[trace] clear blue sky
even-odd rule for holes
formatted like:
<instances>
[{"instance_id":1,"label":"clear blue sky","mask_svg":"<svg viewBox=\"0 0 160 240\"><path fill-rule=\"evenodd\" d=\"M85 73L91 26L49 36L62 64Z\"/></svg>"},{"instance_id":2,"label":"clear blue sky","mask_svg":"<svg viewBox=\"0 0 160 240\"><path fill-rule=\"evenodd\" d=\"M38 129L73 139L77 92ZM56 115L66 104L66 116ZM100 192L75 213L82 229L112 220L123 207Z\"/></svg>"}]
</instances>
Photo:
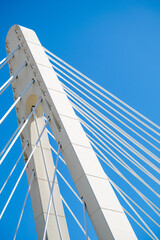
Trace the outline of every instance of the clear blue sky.
<instances>
[{"instance_id":1,"label":"clear blue sky","mask_svg":"<svg viewBox=\"0 0 160 240\"><path fill-rule=\"evenodd\" d=\"M0 60L6 55L5 48L5 38L10 27L15 24L21 25L34 30L37 34L43 46L61 58L69 63L123 100L159 125L160 113L160 99L159 95L160 87L160 1L151 0L125 0L107 0L89 1L85 0L77 1L33 1L29 0L25 1L10 1L6 0L1 2L0 11L1 20L0 43ZM15 197L0 224L0 239L10 240L13 237L21 207L24 199L27 187L26 179L24 179L24 185L20 186L17 192L19 199ZM17 238L18 239L36 239L35 228L30 203L28 200L28 209L24 216ZM0 144L0 151L7 139L13 132L16 127L17 121L13 120L9 128L4 131L2 126L0 129L0 137L4 136ZM9 89L1 102L0 113L0 118L11 103L12 97L11 92ZM7 67L0 72L1 84L9 77ZM2 183L9 172L5 166L2 166L0 172ZM3 203L7 197L13 186L12 181L1 198ZM11 153L12 163L18 158L18 150L15 154ZM13 112L6 122L8 125L15 116ZM143 240L150 239L141 233L138 239ZM78 238L73 234L71 239L82 239L83 234ZM18 175L23 165L22 161L19 168ZM137 232L139 232L139 228L135 227ZM0 210L3 208L0 203ZM16 144L18 149L19 143Z\"/></svg>"}]
</instances>

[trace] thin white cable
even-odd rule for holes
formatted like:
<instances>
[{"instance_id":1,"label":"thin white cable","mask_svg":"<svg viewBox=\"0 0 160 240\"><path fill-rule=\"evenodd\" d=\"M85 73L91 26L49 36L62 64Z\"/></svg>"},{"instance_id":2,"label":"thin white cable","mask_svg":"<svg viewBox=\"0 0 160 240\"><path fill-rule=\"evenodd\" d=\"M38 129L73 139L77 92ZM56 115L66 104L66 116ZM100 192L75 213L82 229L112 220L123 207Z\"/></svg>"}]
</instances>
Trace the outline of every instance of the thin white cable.
<instances>
[{"instance_id":1,"label":"thin white cable","mask_svg":"<svg viewBox=\"0 0 160 240\"><path fill-rule=\"evenodd\" d=\"M124 208L123 209L126 213L127 215L131 217L134 222L137 223L137 224L143 231L147 233L147 236L148 234L151 238L151 239L155 240L156 239L152 237L154 236L152 236L147 232L145 228L143 228L135 218Z\"/></svg>"},{"instance_id":2,"label":"thin white cable","mask_svg":"<svg viewBox=\"0 0 160 240\"><path fill-rule=\"evenodd\" d=\"M4 92L13 81L18 77L18 73L22 70L23 67L27 66L27 63L25 62L11 77L0 87L0 95Z\"/></svg>"},{"instance_id":3,"label":"thin white cable","mask_svg":"<svg viewBox=\"0 0 160 240\"><path fill-rule=\"evenodd\" d=\"M150 151L137 141L124 131L110 120L106 117L106 119L107 123L115 129L129 140L146 153L156 161L159 163L160 163L160 159L154 154ZM85 111L89 113L89 115L90 115L100 122L103 126L107 126L101 121L93 114L88 110L81 104L73 98L71 97L73 96L69 96L71 100L75 102L77 104Z\"/></svg>"},{"instance_id":4,"label":"thin white cable","mask_svg":"<svg viewBox=\"0 0 160 240\"><path fill-rule=\"evenodd\" d=\"M1 61L0 62L0 70L13 56L14 58L14 54L19 48L20 50L20 46L19 44L17 48L16 46L16 50L15 48L11 53L6 56L8 57L6 57Z\"/></svg>"},{"instance_id":5,"label":"thin white cable","mask_svg":"<svg viewBox=\"0 0 160 240\"><path fill-rule=\"evenodd\" d=\"M160 198L160 195L149 185L133 170L121 159L123 158L121 158L110 148L98 137L92 132L91 132L103 145L104 146L110 150L108 151L100 144L96 141L96 144L99 145L100 148L102 149L113 158L121 165L127 170L136 178L153 192L156 196ZM87 135L88 137L88 134Z\"/></svg>"},{"instance_id":6,"label":"thin white cable","mask_svg":"<svg viewBox=\"0 0 160 240\"><path fill-rule=\"evenodd\" d=\"M57 168L57 172L59 175L70 189L79 201L82 203L82 200L81 199L73 189L71 186L60 172ZM56 153L54 154L57 154L57 150L56 152L55 150L50 144L51 149ZM61 156L59 158L62 160L65 165L66 165L65 161L63 160Z\"/></svg>"},{"instance_id":7,"label":"thin white cable","mask_svg":"<svg viewBox=\"0 0 160 240\"><path fill-rule=\"evenodd\" d=\"M156 209L159 211L158 215L160 218L160 208L159 208L150 200L145 197L150 204Z\"/></svg>"},{"instance_id":8,"label":"thin white cable","mask_svg":"<svg viewBox=\"0 0 160 240\"><path fill-rule=\"evenodd\" d=\"M111 181L113 186L114 186L116 190L123 199L132 210L135 214L137 216L147 229L152 235L156 240L158 240L158 239L151 229L150 228L146 223L137 212L125 197L116 187L112 181Z\"/></svg>"},{"instance_id":9,"label":"thin white cable","mask_svg":"<svg viewBox=\"0 0 160 240\"><path fill-rule=\"evenodd\" d=\"M31 187L32 182L34 178L34 175L35 173L33 169L32 173L29 185L25 199L23 205L19 219L16 229L15 234L13 240L15 240L17 235L18 230L20 225L24 210L27 200Z\"/></svg>"},{"instance_id":10,"label":"thin white cable","mask_svg":"<svg viewBox=\"0 0 160 240\"><path fill-rule=\"evenodd\" d=\"M102 153L97 147L96 149L96 145L90 140L91 143L98 152L100 152L101 155L103 155L103 158L96 152L95 152L98 158L103 162L109 167L117 174L119 175L117 176L119 176L126 182L130 185L127 181L127 179L124 179L121 175L121 174L116 167L114 167L107 162L108 160ZM138 192L137 194L146 202L143 198L144 196L141 197ZM133 188L135 186L131 187L133 186L130 187L132 188L136 191L135 192L137 191ZM156 213L159 217L159 213L156 212ZM152 208L152 205L151 208L154 210L152 211L156 210ZM107 160L102 159L105 158ZM148 198L147 200L149 201ZM147 203L148 205L148 202Z\"/></svg>"},{"instance_id":11,"label":"thin white cable","mask_svg":"<svg viewBox=\"0 0 160 240\"><path fill-rule=\"evenodd\" d=\"M25 93L27 92L30 87L35 81L36 80L32 80L24 90L22 93L11 106L0 120L0 124L1 124L12 110L22 98Z\"/></svg>"},{"instance_id":12,"label":"thin white cable","mask_svg":"<svg viewBox=\"0 0 160 240\"><path fill-rule=\"evenodd\" d=\"M136 150L129 144L113 131L108 127L105 124L105 127L101 126L104 124L102 123L103 124L98 123L100 122L100 120L96 121L96 119L95 115L93 119L89 114L88 114L79 108L74 104L72 102L72 106L76 109L75 110L78 112L84 117L92 124L92 122L94 122L109 134L122 144L128 149L141 159L141 160L147 164L157 172L160 173L160 169L151 162Z\"/></svg>"},{"instance_id":13,"label":"thin white cable","mask_svg":"<svg viewBox=\"0 0 160 240\"><path fill-rule=\"evenodd\" d=\"M58 73L55 70L56 75L62 79L71 86L78 91L83 95L89 99L93 102L103 110L111 115L110 111L109 111L96 101L90 97L88 96L90 95L85 94L84 91L82 91L74 85L69 81L63 77ZM142 131L147 135L154 140L159 143L159 141L154 137L138 125L135 123L132 124ZM122 117L126 119L128 121L132 123L132 121L124 116L110 105L109 105L105 102L103 102L103 103L118 114ZM96 95L95 95L90 91L83 86L78 83L79 82L74 81L78 86L79 84L81 88L82 88L93 96L96 97ZM68 78L72 80L72 78L71 78L67 75ZM63 72L62 73L63 75Z\"/></svg>"},{"instance_id":14,"label":"thin white cable","mask_svg":"<svg viewBox=\"0 0 160 240\"><path fill-rule=\"evenodd\" d=\"M114 186L115 184L117 188L131 201L142 211L145 215L159 227L160 227L160 225L157 224L144 210L137 204L126 194L114 183ZM80 198L75 192L66 180L61 173L57 170L57 172L65 182L67 185L71 190L80 202L82 203L82 200ZM113 181L110 180L112 184Z\"/></svg>"},{"instance_id":15,"label":"thin white cable","mask_svg":"<svg viewBox=\"0 0 160 240\"><path fill-rule=\"evenodd\" d=\"M40 146L43 160L44 164L47 177L47 179L49 186L51 192L51 185L48 173L48 169L47 167L46 160L43 149L41 139L40 140ZM57 225L59 233L60 239L62 240L61 230L60 229L60 225L58 220L57 213L53 197L53 194L52 196L52 201L55 214ZM39 133L39 128L36 115L34 111L34 118L36 126L36 129L39 137L40 131Z\"/></svg>"},{"instance_id":16,"label":"thin white cable","mask_svg":"<svg viewBox=\"0 0 160 240\"><path fill-rule=\"evenodd\" d=\"M151 208L159 217L160 215L153 207L153 206L159 210L153 203L148 200L150 199L146 199L145 196L141 196L138 192L137 194L151 207ZM102 161L113 170L113 171L121 177L119 174L121 174L120 173L120 171L118 174L118 170L116 169L114 169L116 168L112 166L106 161L96 152L97 157ZM127 179L124 179L124 181L125 181L130 185L127 181ZM96 145L95 147L94 143L91 144L96 148ZM133 188L135 186L131 187L133 186L130 187L132 188L136 191L135 192L137 191ZM150 204L151 202L151 206ZM97 150L98 152L98 149Z\"/></svg>"},{"instance_id":17,"label":"thin white cable","mask_svg":"<svg viewBox=\"0 0 160 240\"><path fill-rule=\"evenodd\" d=\"M82 124L83 124L86 129L88 129L94 136L96 133L96 137L98 135L102 139L114 148L126 158L138 168L142 171L149 177L158 184L160 185L160 181L154 176L135 159L123 149L114 141L106 134L103 134L109 139L111 140L109 141L105 138L98 132L90 126L80 118L79 119ZM97 127L97 129L101 131L101 129ZM112 141L115 145L114 145L110 142ZM93 122L92 124L94 126L95 126ZM117 145L118 147L118 148L116 147ZM95 134L92 133L94 132Z\"/></svg>"},{"instance_id":18,"label":"thin white cable","mask_svg":"<svg viewBox=\"0 0 160 240\"><path fill-rule=\"evenodd\" d=\"M21 123L23 124L18 132L12 141L7 149L4 153L0 160L0 164L3 162L7 155L10 151L17 140L20 134L19 134L24 125L25 119L23 119ZM13 137L12 135L11 139Z\"/></svg>"},{"instance_id":19,"label":"thin white cable","mask_svg":"<svg viewBox=\"0 0 160 240\"><path fill-rule=\"evenodd\" d=\"M53 179L51 191L48 205L46 218L45 221L45 225L43 234L43 238L41 239L45 240L46 236L47 227L48 223L50 210L52 198L54 187L55 180L56 174L58 163L60 152L60 142L58 145L58 152L56 161L56 165L55 166Z\"/></svg>"},{"instance_id":20,"label":"thin white cable","mask_svg":"<svg viewBox=\"0 0 160 240\"><path fill-rule=\"evenodd\" d=\"M47 133L55 140L55 139L52 133L47 129ZM51 144L50 143L50 147L52 151L56 154L57 154L56 150L53 148ZM66 165L65 161L64 160L60 155L59 157L64 164Z\"/></svg>"},{"instance_id":21,"label":"thin white cable","mask_svg":"<svg viewBox=\"0 0 160 240\"><path fill-rule=\"evenodd\" d=\"M97 152L95 152L98 158L102 161L109 167L117 174L121 177L124 178L120 175L121 173L117 170L119 169L117 169L111 165L106 161L108 161L107 157L106 160L103 159L104 158L105 158L105 157L99 149L95 147L97 146L90 140L90 141L92 145L93 147L94 145L95 150L96 148L99 153L100 151L101 156L102 154L103 156L104 157L102 158ZM153 211L155 211L155 212L159 217L160 215L153 207L153 206L160 211L160 209L158 209L158 207L153 204L149 199L146 199L145 196L142 196L142 198L139 194L138 192L137 194L151 207ZM130 185L127 181L127 179L124 179L124 181L128 183ZM135 186L131 187L133 186L130 187L132 188L136 191L135 192L137 191L133 188ZM151 206L148 204L148 202L151 203ZM146 200L143 199L144 197Z\"/></svg>"},{"instance_id":22,"label":"thin white cable","mask_svg":"<svg viewBox=\"0 0 160 240\"><path fill-rule=\"evenodd\" d=\"M28 142L27 142L22 151L19 157L11 171L3 185L0 191L0 195L6 185L10 178L18 163L22 156L29 144Z\"/></svg>"},{"instance_id":23,"label":"thin white cable","mask_svg":"<svg viewBox=\"0 0 160 240\"><path fill-rule=\"evenodd\" d=\"M106 117L96 109L87 102L74 92L65 85L62 82L62 85L70 98L70 94L74 97L84 105L97 115L102 119L105 121L106 121ZM135 134L141 138L157 150L160 151L160 149L158 148L153 144L149 141L136 131L130 127L118 118L115 116L110 112L106 110L106 112L107 112L118 121L128 128L130 130L135 133Z\"/></svg>"},{"instance_id":24,"label":"thin white cable","mask_svg":"<svg viewBox=\"0 0 160 240\"><path fill-rule=\"evenodd\" d=\"M15 131L6 144L0 154L1 157L2 155L5 151L6 149L9 145L12 140L18 131L21 127L24 122L24 119L22 119L22 120Z\"/></svg>"},{"instance_id":25,"label":"thin white cable","mask_svg":"<svg viewBox=\"0 0 160 240\"><path fill-rule=\"evenodd\" d=\"M151 221L159 227L160 227L160 225L152 218L145 212L147 211L145 211L134 201L119 187L114 183L116 186L123 194L124 195L138 208L148 217ZM67 185L79 201L82 203L82 200L81 199L76 193L64 177L59 171L58 169L57 172ZM114 181L111 181L111 178L110 181L112 182Z\"/></svg>"},{"instance_id":26,"label":"thin white cable","mask_svg":"<svg viewBox=\"0 0 160 240\"><path fill-rule=\"evenodd\" d=\"M132 220L136 223L137 223L137 224L147 235L151 237L152 240L155 240L155 238L153 238L153 236L149 234L146 230L134 217L123 207L123 209L126 213L127 215L131 217Z\"/></svg>"},{"instance_id":27,"label":"thin white cable","mask_svg":"<svg viewBox=\"0 0 160 240\"><path fill-rule=\"evenodd\" d=\"M152 221L159 227L159 226L146 212L138 205L127 195L120 189L125 196L129 198L129 200L131 200L144 214ZM65 182L67 185L71 190L80 202L81 202L81 199L79 197L72 188L66 180L61 173L57 170L57 172ZM98 157L100 157L99 155Z\"/></svg>"},{"instance_id":28,"label":"thin white cable","mask_svg":"<svg viewBox=\"0 0 160 240\"><path fill-rule=\"evenodd\" d=\"M80 223L71 209L62 196L61 194L61 198L63 202L69 211L76 222L84 234L85 236L86 234L86 233L81 224ZM90 239L90 238L89 237L89 239Z\"/></svg>"},{"instance_id":29,"label":"thin white cable","mask_svg":"<svg viewBox=\"0 0 160 240\"><path fill-rule=\"evenodd\" d=\"M34 112L42 100L41 97L36 104L35 108L32 111L26 120L24 118L24 122L22 126L11 143L0 160L0 164L2 163L11 149L16 141L17 141L18 138L27 124Z\"/></svg>"},{"instance_id":30,"label":"thin white cable","mask_svg":"<svg viewBox=\"0 0 160 240\"><path fill-rule=\"evenodd\" d=\"M119 191L125 196L138 208L147 216L150 220L160 228L160 225L152 218L146 213L147 212L143 210L139 205L140 204L138 204L134 201L133 200L133 199L128 196L119 186L118 187L116 183L115 185L115 181L114 183L110 178L110 181L112 184L113 182L116 187L116 189L117 187Z\"/></svg>"},{"instance_id":31,"label":"thin white cable","mask_svg":"<svg viewBox=\"0 0 160 240\"><path fill-rule=\"evenodd\" d=\"M74 68L70 65L55 55L45 48L44 49L45 51L54 57L67 66L80 75L86 79L94 85L112 97L118 101L126 107L128 108L135 113L145 120L147 121L154 126L159 129L160 129L160 126L159 126L139 112L133 108L117 97L113 94L108 91L98 84L86 76L76 69Z\"/></svg>"},{"instance_id":32,"label":"thin white cable","mask_svg":"<svg viewBox=\"0 0 160 240\"><path fill-rule=\"evenodd\" d=\"M79 201L82 203L82 200L81 199L73 189L71 186L64 177L58 169L57 168L57 172L59 175L70 189ZM57 154L57 150L56 152L52 146L51 146L53 151ZM60 159L63 160L64 164L65 162L61 157L60 155Z\"/></svg>"},{"instance_id":33,"label":"thin white cable","mask_svg":"<svg viewBox=\"0 0 160 240\"><path fill-rule=\"evenodd\" d=\"M92 124L92 122L94 122L104 130L106 131L113 137L121 143L136 155L144 161L149 165L152 166L153 169L159 173L159 168L158 168L152 163L141 154L134 148L128 143L113 131L102 122L93 115L90 113L90 115L85 112L77 106L71 101L72 106L74 107L77 112L78 112L84 117ZM91 114L93 117L92 119ZM102 133L104 134L103 130ZM92 120L89 120L90 119Z\"/></svg>"},{"instance_id":34,"label":"thin white cable","mask_svg":"<svg viewBox=\"0 0 160 240\"><path fill-rule=\"evenodd\" d=\"M82 203L82 200L81 199L73 189L64 177L57 168L57 172L63 180L73 193L80 202Z\"/></svg>"},{"instance_id":35,"label":"thin white cable","mask_svg":"<svg viewBox=\"0 0 160 240\"><path fill-rule=\"evenodd\" d=\"M127 182L130 187L143 199L158 216L160 216L159 212L157 212L156 209L159 211L160 211L160 209L152 202L143 194L135 187L134 186L118 169L114 166L111 162L100 150L93 142L90 138L90 141L93 147L102 155L104 159L100 158L102 161L110 167L111 167L113 171L119 175L125 182Z\"/></svg>"},{"instance_id":36,"label":"thin white cable","mask_svg":"<svg viewBox=\"0 0 160 240\"><path fill-rule=\"evenodd\" d=\"M59 171L57 168L57 172L63 180L73 193L76 197L81 203L82 205L82 200L81 199L76 193L70 185ZM86 233L86 239L88 239L88 233L86 229L85 235ZM85 218L85 227L86 225L86 216ZM52 150L56 153L58 152L54 151L53 147ZM69 210L71 211L70 208ZM87 229L87 227L85 228Z\"/></svg>"},{"instance_id":37,"label":"thin white cable","mask_svg":"<svg viewBox=\"0 0 160 240\"><path fill-rule=\"evenodd\" d=\"M93 87L89 84L88 85L85 81L81 81L81 78L77 77L77 79L78 79L82 82L88 86L93 90L105 98L113 104L115 105L130 116L131 117L138 121L139 122L144 126L159 136L160 136L160 133L158 132L154 129L139 119L131 113L109 98ZM70 79L81 87L84 88L83 85L80 84L75 80L55 66L56 65L52 64L53 67L64 75ZM89 92L100 101L104 104L109 106L111 109L111 106L109 105L104 101L96 95L91 92L92 91L87 90L85 90ZM130 122L134 125L134 122L130 120L122 114L120 112L116 111L119 114ZM66 68L65 70L68 72L68 71ZM114 112L115 110L113 107L112 110L114 109ZM72 75L74 76L73 73ZM58 63L57 65L59 65Z\"/></svg>"},{"instance_id":38,"label":"thin white cable","mask_svg":"<svg viewBox=\"0 0 160 240\"><path fill-rule=\"evenodd\" d=\"M59 156L60 160L66 165L65 161L64 160L61 156ZM51 150L55 153L57 154L57 153L54 148L50 145Z\"/></svg>"},{"instance_id":39,"label":"thin white cable","mask_svg":"<svg viewBox=\"0 0 160 240\"><path fill-rule=\"evenodd\" d=\"M150 151L137 141L124 131L115 124L112 121L105 117L105 121L110 125L124 136L133 143L150 156L156 161L159 163L160 163L160 159L154 154ZM102 126L107 126L103 123L88 110L81 104L72 97L73 96L68 95L68 96L72 101L70 102L74 101L77 104L83 109L93 116L94 117L100 122L104 125ZM154 146L159 152L160 150L160 149L159 149Z\"/></svg>"},{"instance_id":40,"label":"thin white cable","mask_svg":"<svg viewBox=\"0 0 160 240\"><path fill-rule=\"evenodd\" d=\"M62 178L65 182L69 187L78 199L80 200L80 197L79 199L78 194L77 196L73 189L72 190L70 186L69 185L69 184L66 183L68 182L64 179L63 178L64 178L60 173L58 170L57 171ZM156 224L154 220L150 217L148 216L152 221ZM99 159L100 157L102 161L103 160L106 164L107 162L105 162L98 154ZM110 166L112 169L113 170L115 171L112 167ZM143 209L142 211L144 212ZM108 165L109 164L107 164L107 165ZM136 204L136 203L135 202L135 204ZM148 203L147 202L147 204L148 204Z\"/></svg>"},{"instance_id":41,"label":"thin white cable","mask_svg":"<svg viewBox=\"0 0 160 240\"><path fill-rule=\"evenodd\" d=\"M88 137L93 141L102 149L113 158L114 158L116 162L117 162L121 165L131 174L136 178L149 189L159 198L160 198L160 195L151 187L150 186L150 185L145 182L147 181L145 181L133 170L119 157L116 153L105 144L104 143L101 139L97 137L97 138L103 145L109 149L109 151L108 151L100 144L94 139L90 136L87 134Z\"/></svg>"},{"instance_id":42,"label":"thin white cable","mask_svg":"<svg viewBox=\"0 0 160 240\"><path fill-rule=\"evenodd\" d=\"M47 133L55 140L55 138L51 132L47 129Z\"/></svg>"},{"instance_id":43,"label":"thin white cable","mask_svg":"<svg viewBox=\"0 0 160 240\"><path fill-rule=\"evenodd\" d=\"M11 106L0 120L0 124L4 121L9 114L17 104L20 100L21 100L20 95L16 100Z\"/></svg>"},{"instance_id":44,"label":"thin white cable","mask_svg":"<svg viewBox=\"0 0 160 240\"><path fill-rule=\"evenodd\" d=\"M48 119L43 128L40 135L35 144L30 154L28 159L25 164L25 166L24 166L20 175L10 195L0 215L0 219L1 219L11 199L21 179L25 170L27 167L31 159L36 148L43 133L50 119L48 117Z\"/></svg>"},{"instance_id":45,"label":"thin white cable","mask_svg":"<svg viewBox=\"0 0 160 240\"><path fill-rule=\"evenodd\" d=\"M95 147L97 146L90 140L90 141L92 145L92 147L93 145L95 149L97 149L98 153L99 151L101 155L103 155L103 158L96 152L95 152L98 158L102 161L109 167L117 174L121 177L119 174L122 174L117 170L119 169L117 169L111 165L107 162L109 160L106 158L105 157L99 149ZM146 202L147 200L147 203L158 216L160 216L160 215L154 208L153 210L153 205L159 212L160 210L157 206L156 206L148 199L145 198L145 196L142 196L142 197L138 194L140 193L136 193ZM127 179L125 179L123 180L129 184L127 181ZM148 202L151 203L151 207L148 203ZM146 200L146 201L142 198L144 197ZM102 159L105 158L107 160ZM131 187L133 186L130 187L132 188L135 186ZM136 191L134 188L135 192L136 192Z\"/></svg>"}]
</instances>

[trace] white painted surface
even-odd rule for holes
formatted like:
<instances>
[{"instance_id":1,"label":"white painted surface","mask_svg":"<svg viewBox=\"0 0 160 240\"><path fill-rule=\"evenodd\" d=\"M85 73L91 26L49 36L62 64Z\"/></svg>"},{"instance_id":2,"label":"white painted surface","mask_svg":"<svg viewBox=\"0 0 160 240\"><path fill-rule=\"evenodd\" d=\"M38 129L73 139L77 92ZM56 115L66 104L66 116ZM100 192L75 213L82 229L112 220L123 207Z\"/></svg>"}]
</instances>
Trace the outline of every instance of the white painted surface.
<instances>
[{"instance_id":1,"label":"white painted surface","mask_svg":"<svg viewBox=\"0 0 160 240\"><path fill-rule=\"evenodd\" d=\"M43 151L43 155L39 143L36 149L28 167L26 171L28 180L29 181L33 168L35 171L35 178L32 184L31 190L30 192L34 216L38 239L41 240L43 236L45 221L48 205L50 194L50 187L52 183L54 171L54 166L48 138L46 129L42 136L41 141ZM37 83L35 83L24 96L17 107L19 110L17 113L17 117L20 122L23 117L27 117L31 110L38 100L39 96L43 94L42 93ZM69 236L66 222L58 184L57 179L56 179L53 193L53 197L61 233L63 239L70 239ZM31 120L27 126L24 130L21 135L22 143L23 147L28 139L30 145L29 149L26 150L24 155L25 159L27 159L38 138L38 135L35 123L33 116ZM15 100L23 90L28 83L34 78L33 70L29 64L20 73L18 79L14 81L13 88L17 90L14 93ZM50 211L48 225L46 235L48 239L60 239L60 237L57 225L54 208L52 203ZM28 52L26 53L24 51L24 47L26 50L26 45L22 39L24 46L20 48L20 49L12 60L10 67L10 71L14 72L21 66L24 61L28 62L26 55L28 56ZM9 32L7 37L9 52L15 45L19 45L21 41L19 41L15 32L15 25ZM39 134L41 132L45 123L43 115L43 108L42 103L36 111L37 118L39 130ZM32 34L27 34L28 37L34 42L34 37L32 37ZM46 167L42 156L44 156L46 163ZM33 62L30 57L31 66ZM37 50L34 52L37 53Z\"/></svg>"},{"instance_id":2,"label":"white painted surface","mask_svg":"<svg viewBox=\"0 0 160 240\"><path fill-rule=\"evenodd\" d=\"M108 178L104 172L90 144L76 115L73 110L69 101L65 95L64 91L48 59L35 33L28 29L18 26L13 26L9 32L7 39L9 39L9 47L8 52L13 50L17 45L18 43L24 45L19 51L12 64L15 72L24 61L28 62L27 68L22 72L21 79L17 79L15 86L17 90L17 94L21 92L24 86L28 84L28 81L33 78L37 81L25 96L19 105L20 111L18 118L21 119L29 112L32 105L34 105L40 95L43 99L41 106L46 114L44 115L51 117L50 126L57 142L60 141L62 147L61 151L65 160L74 182L81 197L83 197L87 206L87 210L97 234L98 238L102 240L129 240L127 239L133 240L137 239L121 206L109 182ZM40 190L44 209L46 209L46 201L44 187L41 180L37 182ZM24 130L24 141L23 145L30 136L28 132L29 128ZM36 219L37 226L44 225L43 219L40 217ZM38 165L37 169L43 175L43 171ZM49 240L58 239L50 237ZM17 28L17 33L15 33L15 28ZM34 135L32 141L35 142ZM38 97L33 97L32 95L36 95ZM29 155L27 151L25 155ZM46 152L47 160L48 156ZM17 35L20 40L18 40Z\"/></svg>"}]
</instances>

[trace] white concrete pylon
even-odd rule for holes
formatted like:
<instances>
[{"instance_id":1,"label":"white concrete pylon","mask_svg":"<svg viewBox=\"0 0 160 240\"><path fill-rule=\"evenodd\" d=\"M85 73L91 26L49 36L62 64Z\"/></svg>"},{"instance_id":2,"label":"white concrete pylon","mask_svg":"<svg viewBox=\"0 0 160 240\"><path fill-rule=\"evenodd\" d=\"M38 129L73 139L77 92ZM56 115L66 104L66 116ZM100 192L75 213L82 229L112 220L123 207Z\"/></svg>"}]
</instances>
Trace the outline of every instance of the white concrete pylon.
<instances>
[{"instance_id":1,"label":"white concrete pylon","mask_svg":"<svg viewBox=\"0 0 160 240\"><path fill-rule=\"evenodd\" d=\"M27 174L28 182L30 178L34 168L35 172L35 179L32 184L30 192L33 211L37 234L38 239L42 240L44 230L48 204L50 195L50 190L52 185L54 170L54 166L48 137L47 130L45 130L35 151L29 165L26 170ZM52 201L49 217L46 234L46 240L54 239L61 240L60 233L62 238L69 240L69 235L65 218L63 207L61 200L59 188L57 179L55 179L55 184L53 193L54 205ZM27 141L30 143L29 148L25 151L24 156L26 162L31 152L34 147L37 140L45 124L44 116L42 107L43 103L36 109L37 123L39 132L38 134L36 123L33 116L29 122L24 129L21 135L22 145L23 147ZM32 110L32 108L36 103L42 94L41 90L37 84L37 82L35 82L26 93L16 106L18 122L20 122L23 117L26 118ZM19 97L19 93L24 91L23 90L34 77L34 74L30 65L29 65L19 73L18 78L14 81L12 86L14 91L14 95L15 101ZM19 64L25 61L25 54L24 50L21 44L19 52L16 53L14 60L13 58L10 65L10 72L15 72ZM15 25L8 34L7 39L7 49L12 47L14 44L17 45L19 41L15 32ZM56 214L54 209L54 208L56 209ZM57 217L58 219L58 224L57 221Z\"/></svg>"},{"instance_id":2,"label":"white concrete pylon","mask_svg":"<svg viewBox=\"0 0 160 240\"><path fill-rule=\"evenodd\" d=\"M137 240L136 236L117 198L110 184L108 177L104 172L75 113L46 55L36 35L33 31L17 25L14 25L9 31L6 42L7 52L9 53L19 45L20 45L20 49L11 61L10 68L10 72L14 73L22 63L26 61L28 64L26 68L21 71L18 78L13 84L13 88L17 90L14 93L14 97L19 96L23 89L33 77L35 79L35 83L29 90L19 104L18 108L17 115L19 121L29 113L37 100L41 97L43 100L37 111L40 126L42 127L44 120L42 116L43 110L47 117L49 116L51 120L49 124L57 142L60 142L62 146L61 151L70 173L80 195L86 204L87 211L99 239L104 240L128 240L126 239ZM29 139L34 146L35 138L34 122L29 124L31 125L25 128L21 136L23 146L28 139ZM37 178L41 179L41 175L44 171L44 166L39 164L39 159L40 154L37 149L37 155L34 156L34 163L37 168ZM38 195L43 199L44 207L47 203L43 186L37 182L41 195ZM43 148L48 150L48 140L43 140ZM32 164L30 164L28 172L32 170ZM37 196L33 194L33 203ZM46 154L47 161L51 157ZM50 240L58 238L47 237ZM33 211L37 207L33 205ZM26 157L30 152L26 152ZM52 176L54 171L51 171ZM40 225L42 223L36 223Z\"/></svg>"}]
</instances>

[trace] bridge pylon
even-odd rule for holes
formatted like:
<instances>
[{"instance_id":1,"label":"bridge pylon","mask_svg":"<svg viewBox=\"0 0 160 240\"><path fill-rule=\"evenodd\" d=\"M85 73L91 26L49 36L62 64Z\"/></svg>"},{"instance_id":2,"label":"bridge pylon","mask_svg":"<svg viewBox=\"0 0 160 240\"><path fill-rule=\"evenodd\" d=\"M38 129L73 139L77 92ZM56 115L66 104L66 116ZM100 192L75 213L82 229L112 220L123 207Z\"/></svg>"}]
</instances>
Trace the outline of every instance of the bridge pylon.
<instances>
[{"instance_id":1,"label":"bridge pylon","mask_svg":"<svg viewBox=\"0 0 160 240\"><path fill-rule=\"evenodd\" d=\"M86 206L87 211L97 235L100 240L128 240L136 240L137 238L113 190L108 177L103 170L89 141L64 91L62 86L53 69L38 38L32 30L16 25L9 30L6 41L6 48L8 54L19 46L14 57L10 61L9 68L12 76L25 62L26 64L18 74L18 76L12 84L15 101L32 80L33 82L16 107L18 123L26 122L29 115L35 110L21 134L22 148L28 142L29 146L24 153L24 158L27 163L30 153L34 149L35 149L32 157L26 170L29 182L33 169L35 172L35 177L31 189L31 198L38 239L42 239L47 211L48 204L54 172L54 167L48 137L45 129L40 140L39 137L45 125L45 120L44 115L48 119L51 130L56 140L61 146L61 152L80 196L83 200ZM54 188L52 205L49 215L49 220L47 230L47 240L60 239L69 239L68 231L57 179L56 178Z\"/></svg>"}]
</instances>

